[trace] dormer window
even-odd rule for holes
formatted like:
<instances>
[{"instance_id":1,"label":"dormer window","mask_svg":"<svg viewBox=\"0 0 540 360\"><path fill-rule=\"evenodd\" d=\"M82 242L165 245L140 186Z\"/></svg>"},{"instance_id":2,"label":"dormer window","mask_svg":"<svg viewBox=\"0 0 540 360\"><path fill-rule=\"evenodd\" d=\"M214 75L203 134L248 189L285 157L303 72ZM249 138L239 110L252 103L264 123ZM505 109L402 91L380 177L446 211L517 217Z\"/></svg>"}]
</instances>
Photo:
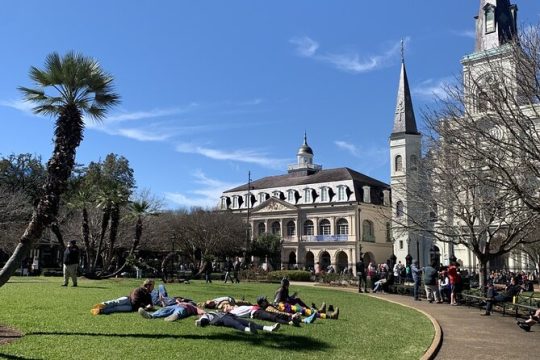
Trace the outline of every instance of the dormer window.
<instances>
[{"instance_id":1,"label":"dormer window","mask_svg":"<svg viewBox=\"0 0 540 360\"><path fill-rule=\"evenodd\" d=\"M240 197L236 196L233 196L233 199L232 208L238 208L238 198Z\"/></svg>"},{"instance_id":2,"label":"dormer window","mask_svg":"<svg viewBox=\"0 0 540 360\"><path fill-rule=\"evenodd\" d=\"M229 200L228 197L223 196L222 198L221 196L221 202L220 207L223 211L224 210L228 209L229 204Z\"/></svg>"},{"instance_id":3,"label":"dormer window","mask_svg":"<svg viewBox=\"0 0 540 360\"><path fill-rule=\"evenodd\" d=\"M312 190L310 188L306 188L305 190L304 188L304 203L311 203L312 201Z\"/></svg>"},{"instance_id":4,"label":"dormer window","mask_svg":"<svg viewBox=\"0 0 540 360\"><path fill-rule=\"evenodd\" d=\"M323 202L328 202L329 197L328 192L328 187L322 187L321 190L321 197L320 201Z\"/></svg>"},{"instance_id":5,"label":"dormer window","mask_svg":"<svg viewBox=\"0 0 540 360\"><path fill-rule=\"evenodd\" d=\"M274 191L273 190L272 195L273 197L278 199L283 200L283 195L281 191L276 191L278 190Z\"/></svg>"},{"instance_id":6,"label":"dormer window","mask_svg":"<svg viewBox=\"0 0 540 360\"><path fill-rule=\"evenodd\" d=\"M495 8L492 6L488 5L485 9L485 32L486 34L490 33L495 32Z\"/></svg>"},{"instance_id":7,"label":"dormer window","mask_svg":"<svg viewBox=\"0 0 540 360\"><path fill-rule=\"evenodd\" d=\"M296 203L295 194L295 190L288 190L287 195L287 201L290 203Z\"/></svg>"},{"instance_id":8,"label":"dormer window","mask_svg":"<svg viewBox=\"0 0 540 360\"><path fill-rule=\"evenodd\" d=\"M262 203L267 200L268 197L266 193L262 192L263 193L259 193L259 203Z\"/></svg>"},{"instance_id":9,"label":"dormer window","mask_svg":"<svg viewBox=\"0 0 540 360\"><path fill-rule=\"evenodd\" d=\"M342 185L338 187L338 201L345 201L347 200L347 196L346 191L347 187Z\"/></svg>"}]
</instances>

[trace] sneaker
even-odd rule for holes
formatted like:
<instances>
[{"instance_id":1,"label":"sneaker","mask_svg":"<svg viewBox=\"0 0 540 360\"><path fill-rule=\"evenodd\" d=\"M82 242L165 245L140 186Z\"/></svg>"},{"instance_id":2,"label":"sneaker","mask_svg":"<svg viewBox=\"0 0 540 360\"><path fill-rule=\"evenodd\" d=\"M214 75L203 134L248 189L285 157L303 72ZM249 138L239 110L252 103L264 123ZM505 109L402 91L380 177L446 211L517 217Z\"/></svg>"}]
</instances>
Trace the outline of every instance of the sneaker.
<instances>
[{"instance_id":1,"label":"sneaker","mask_svg":"<svg viewBox=\"0 0 540 360\"><path fill-rule=\"evenodd\" d=\"M335 319L337 320L339 316L339 309L337 306L335 310L331 315L327 315L327 318L331 319Z\"/></svg>"},{"instance_id":2,"label":"sneaker","mask_svg":"<svg viewBox=\"0 0 540 360\"><path fill-rule=\"evenodd\" d=\"M92 315L98 315L102 312L100 311L105 308L105 305L101 303L97 304L96 304L92 307L91 312Z\"/></svg>"},{"instance_id":3,"label":"sneaker","mask_svg":"<svg viewBox=\"0 0 540 360\"><path fill-rule=\"evenodd\" d=\"M171 322L178 320L179 316L179 314L177 313L173 313L173 314L164 318L164 321Z\"/></svg>"},{"instance_id":4,"label":"sneaker","mask_svg":"<svg viewBox=\"0 0 540 360\"><path fill-rule=\"evenodd\" d=\"M139 314L144 318L148 319L152 319L152 317L150 313L148 312L143 308L139 308L138 311Z\"/></svg>"},{"instance_id":5,"label":"sneaker","mask_svg":"<svg viewBox=\"0 0 540 360\"><path fill-rule=\"evenodd\" d=\"M301 319L300 317L293 317L291 321L290 320L289 324L296 327L300 327Z\"/></svg>"},{"instance_id":6,"label":"sneaker","mask_svg":"<svg viewBox=\"0 0 540 360\"><path fill-rule=\"evenodd\" d=\"M530 332L530 325L529 325L525 323L521 322L517 324L519 325L518 326L522 329L527 332Z\"/></svg>"},{"instance_id":7,"label":"sneaker","mask_svg":"<svg viewBox=\"0 0 540 360\"><path fill-rule=\"evenodd\" d=\"M271 325L271 329L270 332L272 332L276 331L280 329L280 325L279 323L275 323L272 327Z\"/></svg>"},{"instance_id":8,"label":"sneaker","mask_svg":"<svg viewBox=\"0 0 540 360\"><path fill-rule=\"evenodd\" d=\"M326 304L324 301L321 306L318 310L318 312L322 313L326 313Z\"/></svg>"},{"instance_id":9,"label":"sneaker","mask_svg":"<svg viewBox=\"0 0 540 360\"><path fill-rule=\"evenodd\" d=\"M488 312L484 313L482 313L481 316L488 316L492 315Z\"/></svg>"},{"instance_id":10,"label":"sneaker","mask_svg":"<svg viewBox=\"0 0 540 360\"><path fill-rule=\"evenodd\" d=\"M196 320L195 323L197 327L204 327L208 325L209 325L209 320L207 318L203 317Z\"/></svg>"},{"instance_id":11,"label":"sneaker","mask_svg":"<svg viewBox=\"0 0 540 360\"><path fill-rule=\"evenodd\" d=\"M307 317L303 320L304 323L309 324L313 323L315 321L316 317L316 313L313 313L313 314Z\"/></svg>"}]
</instances>

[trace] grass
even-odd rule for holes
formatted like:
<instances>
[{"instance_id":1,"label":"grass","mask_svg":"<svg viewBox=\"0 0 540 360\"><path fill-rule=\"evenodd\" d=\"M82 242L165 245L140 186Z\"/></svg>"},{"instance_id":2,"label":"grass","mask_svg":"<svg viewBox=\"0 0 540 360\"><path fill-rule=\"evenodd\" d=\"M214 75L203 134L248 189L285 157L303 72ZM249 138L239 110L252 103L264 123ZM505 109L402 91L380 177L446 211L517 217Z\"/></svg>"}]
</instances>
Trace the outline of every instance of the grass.
<instances>
[{"instance_id":1,"label":"grass","mask_svg":"<svg viewBox=\"0 0 540 360\"><path fill-rule=\"evenodd\" d=\"M140 358L187 359L296 359L419 359L430 345L435 332L429 320L414 310L366 296L324 288L291 286L291 291L297 291L302 299L319 304L323 301L340 307L340 320L318 320L313 324L298 328L283 326L279 332L252 335L221 327L198 328L194 324L194 317L170 323L158 319L146 320L136 313L117 313L109 315L92 316L89 311L93 304L128 294L140 282L132 279L96 281L80 280L78 288L60 286L61 278L27 278L15 277L0 289L0 324L16 328L26 335L10 345L0 346L0 358L23 359L131 359ZM189 284L167 284L168 294L185 296L200 301L218 296L228 295L253 301L259 294L272 295L278 285L253 283L225 284L215 282L209 285L196 281Z\"/></svg>"}]
</instances>

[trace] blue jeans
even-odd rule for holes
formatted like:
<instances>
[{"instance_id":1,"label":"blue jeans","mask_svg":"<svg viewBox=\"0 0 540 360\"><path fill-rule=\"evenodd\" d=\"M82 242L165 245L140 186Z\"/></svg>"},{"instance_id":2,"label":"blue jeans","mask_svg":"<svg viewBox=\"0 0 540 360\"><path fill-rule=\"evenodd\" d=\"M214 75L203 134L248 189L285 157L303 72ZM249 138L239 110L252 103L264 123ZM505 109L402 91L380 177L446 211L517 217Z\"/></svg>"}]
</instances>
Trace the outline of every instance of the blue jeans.
<instances>
[{"instance_id":1,"label":"blue jeans","mask_svg":"<svg viewBox=\"0 0 540 360\"><path fill-rule=\"evenodd\" d=\"M176 303L175 299L171 297L168 297L168 294L163 284L158 285L158 289L154 289L151 293L152 303L154 305L165 306L172 305ZM161 296L161 301L160 299Z\"/></svg>"},{"instance_id":2,"label":"blue jeans","mask_svg":"<svg viewBox=\"0 0 540 360\"><path fill-rule=\"evenodd\" d=\"M112 300L107 301L103 303L106 306L101 311L102 314L107 314L117 312L129 312L133 311L133 310L129 297L120 297L120 298Z\"/></svg>"},{"instance_id":3,"label":"blue jeans","mask_svg":"<svg viewBox=\"0 0 540 360\"><path fill-rule=\"evenodd\" d=\"M419 299L419 294L420 280L419 278L414 280L413 295L415 299Z\"/></svg>"},{"instance_id":4,"label":"blue jeans","mask_svg":"<svg viewBox=\"0 0 540 360\"><path fill-rule=\"evenodd\" d=\"M166 317L174 314L178 314L178 319L181 319L189 316L185 308L179 305L171 305L162 308L158 310L151 314L152 318L157 318Z\"/></svg>"}]
</instances>

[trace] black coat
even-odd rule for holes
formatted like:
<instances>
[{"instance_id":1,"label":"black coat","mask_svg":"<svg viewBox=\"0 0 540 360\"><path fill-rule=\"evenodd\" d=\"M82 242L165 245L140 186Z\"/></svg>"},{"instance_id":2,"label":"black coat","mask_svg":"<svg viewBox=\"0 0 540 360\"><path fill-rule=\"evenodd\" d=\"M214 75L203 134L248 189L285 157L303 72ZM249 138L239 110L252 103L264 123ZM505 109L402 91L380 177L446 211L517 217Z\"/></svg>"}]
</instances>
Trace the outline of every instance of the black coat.
<instances>
[{"instance_id":1,"label":"black coat","mask_svg":"<svg viewBox=\"0 0 540 360\"><path fill-rule=\"evenodd\" d=\"M78 264L79 262L79 248L75 245L70 245L65 249L63 257L63 264L68 265Z\"/></svg>"}]
</instances>

